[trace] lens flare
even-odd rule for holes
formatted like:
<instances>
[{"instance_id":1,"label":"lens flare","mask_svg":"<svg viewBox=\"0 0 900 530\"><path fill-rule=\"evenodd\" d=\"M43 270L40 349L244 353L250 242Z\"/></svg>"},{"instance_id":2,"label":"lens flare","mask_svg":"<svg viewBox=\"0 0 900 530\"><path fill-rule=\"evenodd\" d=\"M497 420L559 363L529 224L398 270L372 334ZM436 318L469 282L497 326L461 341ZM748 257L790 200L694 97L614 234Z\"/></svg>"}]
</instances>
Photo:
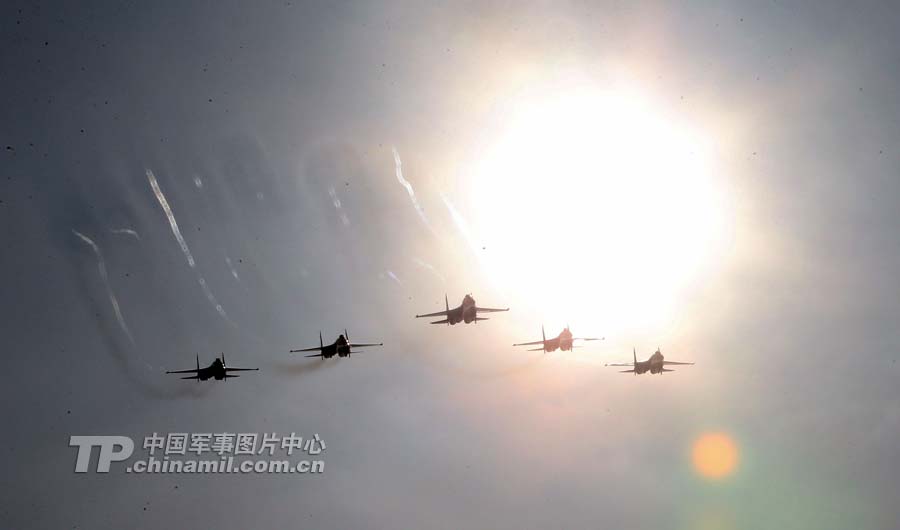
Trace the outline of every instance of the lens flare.
<instances>
[{"instance_id":1,"label":"lens flare","mask_svg":"<svg viewBox=\"0 0 900 530\"><path fill-rule=\"evenodd\" d=\"M737 467L739 453L737 444L727 433L705 433L695 440L692 450L692 460L695 471L704 478L715 480L723 479L733 474Z\"/></svg>"}]
</instances>

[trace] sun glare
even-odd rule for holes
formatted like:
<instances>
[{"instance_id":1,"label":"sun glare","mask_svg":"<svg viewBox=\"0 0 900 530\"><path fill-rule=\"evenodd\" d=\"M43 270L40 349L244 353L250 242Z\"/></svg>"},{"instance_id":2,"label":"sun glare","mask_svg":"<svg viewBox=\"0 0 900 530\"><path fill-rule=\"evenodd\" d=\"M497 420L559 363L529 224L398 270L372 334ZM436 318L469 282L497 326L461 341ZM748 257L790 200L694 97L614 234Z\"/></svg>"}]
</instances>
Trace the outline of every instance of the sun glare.
<instances>
[{"instance_id":1,"label":"sun glare","mask_svg":"<svg viewBox=\"0 0 900 530\"><path fill-rule=\"evenodd\" d=\"M704 136L668 118L644 100L624 94L583 91L516 102L493 142L486 147L473 169L469 189L474 218L470 220L485 244L483 263L495 284L509 294L528 293L517 301L543 313L578 319L587 327L613 333L659 325L669 318L680 290L693 281L716 254L723 223L722 198L713 176L711 146Z\"/></svg>"}]
</instances>

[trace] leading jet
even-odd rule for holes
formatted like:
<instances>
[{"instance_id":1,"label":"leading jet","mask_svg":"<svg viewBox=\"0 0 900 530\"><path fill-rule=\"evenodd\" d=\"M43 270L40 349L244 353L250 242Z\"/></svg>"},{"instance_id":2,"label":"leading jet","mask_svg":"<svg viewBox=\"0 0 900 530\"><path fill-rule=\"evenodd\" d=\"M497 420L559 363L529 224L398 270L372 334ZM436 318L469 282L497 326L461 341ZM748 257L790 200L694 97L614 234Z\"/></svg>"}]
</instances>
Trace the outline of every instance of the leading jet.
<instances>
[{"instance_id":1,"label":"leading jet","mask_svg":"<svg viewBox=\"0 0 900 530\"><path fill-rule=\"evenodd\" d=\"M334 357L336 355L340 357L348 357L353 353L360 353L352 350L355 347L364 347L383 346L383 343L350 343L349 334L345 328L344 333L337 338L334 343L328 345L324 345L321 332L319 333L320 339L320 346L304 349L290 350L291 353L318 351L318 353L304 356L306 357L319 357L324 360Z\"/></svg>"},{"instance_id":2,"label":"leading jet","mask_svg":"<svg viewBox=\"0 0 900 530\"><path fill-rule=\"evenodd\" d=\"M238 368L228 367L225 362L224 353L222 353L220 358L217 357L208 367L200 368L199 361L199 355L197 355L197 364L195 369L182 370L176 371L166 371L167 374L193 373L193 376L183 377L180 379L194 379L198 381L205 381L210 379L221 380L239 377L238 375L233 375L229 372L242 371L258 371L260 368Z\"/></svg>"},{"instance_id":3,"label":"leading jet","mask_svg":"<svg viewBox=\"0 0 900 530\"><path fill-rule=\"evenodd\" d=\"M522 346L541 345L540 348L529 349L528 351L535 351L552 352L558 349L562 351L572 351L576 346L573 342L578 340L589 341L593 341L604 340L604 338L588 338L574 337L568 325L564 329L556 338L547 339L546 337L543 325L542 326L542 340L538 341L513 344L513 346Z\"/></svg>"},{"instance_id":4,"label":"leading jet","mask_svg":"<svg viewBox=\"0 0 900 530\"><path fill-rule=\"evenodd\" d=\"M631 370L623 370L619 373L633 373L636 375L645 373L649 371L652 374L660 374L664 372L670 372L675 371L664 367L671 365L693 365L693 362L686 362L666 361L659 348L657 348L656 352L650 356L647 360L638 362L636 356L636 350L633 348L633 363L617 363L605 364L608 366L631 367Z\"/></svg>"},{"instance_id":5,"label":"leading jet","mask_svg":"<svg viewBox=\"0 0 900 530\"><path fill-rule=\"evenodd\" d=\"M486 308L477 306L475 300L470 293L464 296L460 306L451 309L446 294L445 297L445 311L419 315L415 318L422 318L443 316L446 319L431 322L431 324L446 324L450 326L463 322L466 324L489 319L484 317L479 317L478 313L502 312L509 311L509 308Z\"/></svg>"}]
</instances>

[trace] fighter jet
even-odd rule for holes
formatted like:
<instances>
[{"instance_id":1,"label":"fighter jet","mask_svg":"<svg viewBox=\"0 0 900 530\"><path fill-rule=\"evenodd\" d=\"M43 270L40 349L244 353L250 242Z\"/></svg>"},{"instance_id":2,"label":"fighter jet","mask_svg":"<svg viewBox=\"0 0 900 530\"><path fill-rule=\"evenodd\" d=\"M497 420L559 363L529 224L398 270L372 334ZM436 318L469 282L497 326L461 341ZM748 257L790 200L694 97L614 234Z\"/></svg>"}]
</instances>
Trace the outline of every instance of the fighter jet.
<instances>
[{"instance_id":1,"label":"fighter jet","mask_svg":"<svg viewBox=\"0 0 900 530\"><path fill-rule=\"evenodd\" d=\"M538 341L513 344L513 346L520 346L541 345L540 348L529 349L528 351L535 351L552 352L558 349L562 351L570 351L577 347L574 343L576 340L591 341L603 340L603 338L587 338L573 337L568 324L556 338L547 339L542 324L542 340Z\"/></svg>"},{"instance_id":2,"label":"fighter jet","mask_svg":"<svg viewBox=\"0 0 900 530\"><path fill-rule=\"evenodd\" d=\"M205 381L211 378L218 380L225 380L229 378L235 378L240 376L230 374L230 372L239 371L258 371L258 368L236 368L228 367L225 362L224 353L222 353L220 358L215 358L211 365L201 369L199 363L199 355L197 355L197 364L196 369L173 371L167 371L166 374L193 373L193 376L183 377L181 379L194 379L198 381Z\"/></svg>"},{"instance_id":3,"label":"fighter jet","mask_svg":"<svg viewBox=\"0 0 900 530\"><path fill-rule=\"evenodd\" d=\"M351 343L349 337L347 330L345 329L344 333L337 338L334 343L328 345L324 345L321 332L319 333L320 337L320 346L304 349L290 350L291 353L317 351L318 353L310 355L304 357L319 357L323 359L327 359L337 355L340 357L349 357L351 353L360 353L351 349L354 347L362 347L383 346L383 343Z\"/></svg>"},{"instance_id":4,"label":"fighter jet","mask_svg":"<svg viewBox=\"0 0 900 530\"><path fill-rule=\"evenodd\" d=\"M474 299L471 294L466 294L463 299L461 305L453 309L449 308L449 304L447 296L445 294L445 310L438 312L420 315L416 315L416 318L443 316L446 319L431 322L431 324L441 324L454 325L463 322L467 324L473 322L485 320L489 318L479 317L478 313L498 312L509 311L509 308L499 309L478 307Z\"/></svg>"},{"instance_id":5,"label":"fighter jet","mask_svg":"<svg viewBox=\"0 0 900 530\"><path fill-rule=\"evenodd\" d=\"M649 371L652 374L660 374L664 372L668 372L675 371L664 367L670 365L693 365L693 362L686 362L666 361L659 348L657 348L656 352L650 356L649 360L638 362L636 356L636 350L633 349L633 353L634 363L616 363L606 364L606 366L625 366L632 367L632 369L620 371L620 373L627 373L642 374Z\"/></svg>"}]
</instances>

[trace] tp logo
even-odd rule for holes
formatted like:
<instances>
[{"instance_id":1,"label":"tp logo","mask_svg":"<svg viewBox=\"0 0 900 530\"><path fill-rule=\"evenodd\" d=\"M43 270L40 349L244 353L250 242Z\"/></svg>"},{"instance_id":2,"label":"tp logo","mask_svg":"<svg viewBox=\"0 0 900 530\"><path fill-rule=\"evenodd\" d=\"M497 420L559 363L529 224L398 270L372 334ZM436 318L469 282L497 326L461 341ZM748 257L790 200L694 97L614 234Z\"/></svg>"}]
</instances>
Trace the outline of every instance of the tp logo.
<instances>
[{"instance_id":1,"label":"tp logo","mask_svg":"<svg viewBox=\"0 0 900 530\"><path fill-rule=\"evenodd\" d=\"M70 436L69 447L78 447L75 469L76 473L87 473L93 446L99 446L100 448L96 471L100 473L109 473L110 463L114 461L123 461L130 457L134 449L134 443L131 438L123 436Z\"/></svg>"}]
</instances>

